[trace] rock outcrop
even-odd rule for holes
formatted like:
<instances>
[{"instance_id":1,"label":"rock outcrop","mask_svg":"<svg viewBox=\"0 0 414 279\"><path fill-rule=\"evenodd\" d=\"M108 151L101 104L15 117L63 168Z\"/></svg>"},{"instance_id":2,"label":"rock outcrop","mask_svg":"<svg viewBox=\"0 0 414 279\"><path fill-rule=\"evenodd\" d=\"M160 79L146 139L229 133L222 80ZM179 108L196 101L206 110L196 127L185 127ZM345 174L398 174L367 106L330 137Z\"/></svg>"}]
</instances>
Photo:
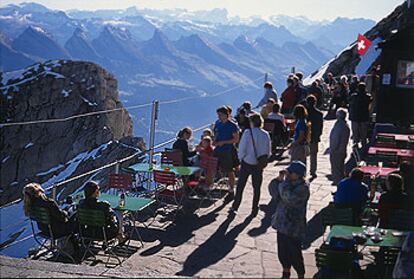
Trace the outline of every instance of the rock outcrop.
<instances>
[{"instance_id":1,"label":"rock outcrop","mask_svg":"<svg viewBox=\"0 0 414 279\"><path fill-rule=\"evenodd\" d=\"M45 187L72 176L88 171L132 154L142 149L144 145L142 139L132 137L132 119L126 110L121 109L114 112L70 119L66 121L25 125L1 126L1 149L0 153L1 173L1 205L20 197L22 188L29 181L40 182ZM0 123L23 122L46 119L63 118L95 111L123 108L118 96L116 79L108 72L96 64L84 62L64 61L60 60L37 64L20 71L1 73L0 86L2 105ZM64 186L65 191L73 190L82 184L83 179ZM94 174L94 179L103 180L108 170Z\"/></svg>"}]
</instances>

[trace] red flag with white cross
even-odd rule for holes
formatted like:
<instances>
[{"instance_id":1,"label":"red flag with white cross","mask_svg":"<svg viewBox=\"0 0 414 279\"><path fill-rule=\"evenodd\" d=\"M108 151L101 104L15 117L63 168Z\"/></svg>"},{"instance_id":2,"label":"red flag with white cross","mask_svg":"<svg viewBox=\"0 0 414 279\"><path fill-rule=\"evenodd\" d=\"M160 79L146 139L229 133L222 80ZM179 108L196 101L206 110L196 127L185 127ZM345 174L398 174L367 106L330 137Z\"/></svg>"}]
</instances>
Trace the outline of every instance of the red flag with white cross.
<instances>
[{"instance_id":1,"label":"red flag with white cross","mask_svg":"<svg viewBox=\"0 0 414 279\"><path fill-rule=\"evenodd\" d=\"M371 41L362 35L360 34L358 34L357 47L357 51L360 56L364 55L367 51L371 44Z\"/></svg>"}]
</instances>

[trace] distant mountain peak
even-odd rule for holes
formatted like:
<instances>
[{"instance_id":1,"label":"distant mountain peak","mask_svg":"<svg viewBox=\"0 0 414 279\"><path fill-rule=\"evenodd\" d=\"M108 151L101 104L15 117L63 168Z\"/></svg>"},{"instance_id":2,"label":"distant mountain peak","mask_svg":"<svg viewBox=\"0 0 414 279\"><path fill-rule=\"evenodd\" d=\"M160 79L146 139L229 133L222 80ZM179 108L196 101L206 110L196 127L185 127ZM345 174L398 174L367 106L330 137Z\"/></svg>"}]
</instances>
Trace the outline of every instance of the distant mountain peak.
<instances>
[{"instance_id":1,"label":"distant mountain peak","mask_svg":"<svg viewBox=\"0 0 414 279\"><path fill-rule=\"evenodd\" d=\"M128 29L124 27L117 27L110 24L106 24L108 25L105 25L102 33L105 34L109 34L107 35L113 36L124 41L127 40L131 40L132 38L132 36Z\"/></svg>"}]
</instances>

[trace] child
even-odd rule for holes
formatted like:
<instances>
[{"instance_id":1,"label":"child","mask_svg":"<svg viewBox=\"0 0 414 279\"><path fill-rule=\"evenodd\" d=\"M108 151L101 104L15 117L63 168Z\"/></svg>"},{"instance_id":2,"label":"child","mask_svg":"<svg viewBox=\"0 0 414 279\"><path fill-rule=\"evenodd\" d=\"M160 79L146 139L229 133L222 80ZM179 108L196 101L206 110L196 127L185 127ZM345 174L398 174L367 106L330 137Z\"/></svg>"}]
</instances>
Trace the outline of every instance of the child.
<instances>
[{"instance_id":1,"label":"child","mask_svg":"<svg viewBox=\"0 0 414 279\"><path fill-rule=\"evenodd\" d=\"M214 150L214 148L212 144L213 142L212 138L209 136L205 136L197 147L197 150L199 154L200 162L201 162L203 156L213 156ZM214 175L214 170L210 170L206 172L206 186L209 187L212 183L213 185Z\"/></svg>"},{"instance_id":2,"label":"child","mask_svg":"<svg viewBox=\"0 0 414 279\"><path fill-rule=\"evenodd\" d=\"M209 136L204 136L202 139L202 140L198 146L197 147L197 151L198 151L200 156L205 156L203 155L209 156L213 156L214 146L213 148L212 142L213 142L211 137Z\"/></svg>"}]
</instances>

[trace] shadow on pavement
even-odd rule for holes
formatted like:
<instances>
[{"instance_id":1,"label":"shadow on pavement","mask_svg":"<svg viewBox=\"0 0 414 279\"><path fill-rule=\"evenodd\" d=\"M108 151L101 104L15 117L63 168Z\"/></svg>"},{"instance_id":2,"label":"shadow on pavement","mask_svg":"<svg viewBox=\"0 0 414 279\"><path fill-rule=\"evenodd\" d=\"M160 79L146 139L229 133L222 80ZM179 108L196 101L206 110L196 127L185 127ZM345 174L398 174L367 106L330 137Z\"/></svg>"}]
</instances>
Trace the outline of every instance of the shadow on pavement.
<instances>
[{"instance_id":1,"label":"shadow on pavement","mask_svg":"<svg viewBox=\"0 0 414 279\"><path fill-rule=\"evenodd\" d=\"M175 274L177 275L188 276L193 276L203 269L208 267L213 264L217 263L233 250L237 242L236 238L249 224L253 220L254 216L252 215L247 216L243 222L237 225L228 232L226 232L230 224L234 219L234 216L229 215L227 219L222 223L214 234L189 255L183 265L183 269Z\"/></svg>"}]
</instances>

